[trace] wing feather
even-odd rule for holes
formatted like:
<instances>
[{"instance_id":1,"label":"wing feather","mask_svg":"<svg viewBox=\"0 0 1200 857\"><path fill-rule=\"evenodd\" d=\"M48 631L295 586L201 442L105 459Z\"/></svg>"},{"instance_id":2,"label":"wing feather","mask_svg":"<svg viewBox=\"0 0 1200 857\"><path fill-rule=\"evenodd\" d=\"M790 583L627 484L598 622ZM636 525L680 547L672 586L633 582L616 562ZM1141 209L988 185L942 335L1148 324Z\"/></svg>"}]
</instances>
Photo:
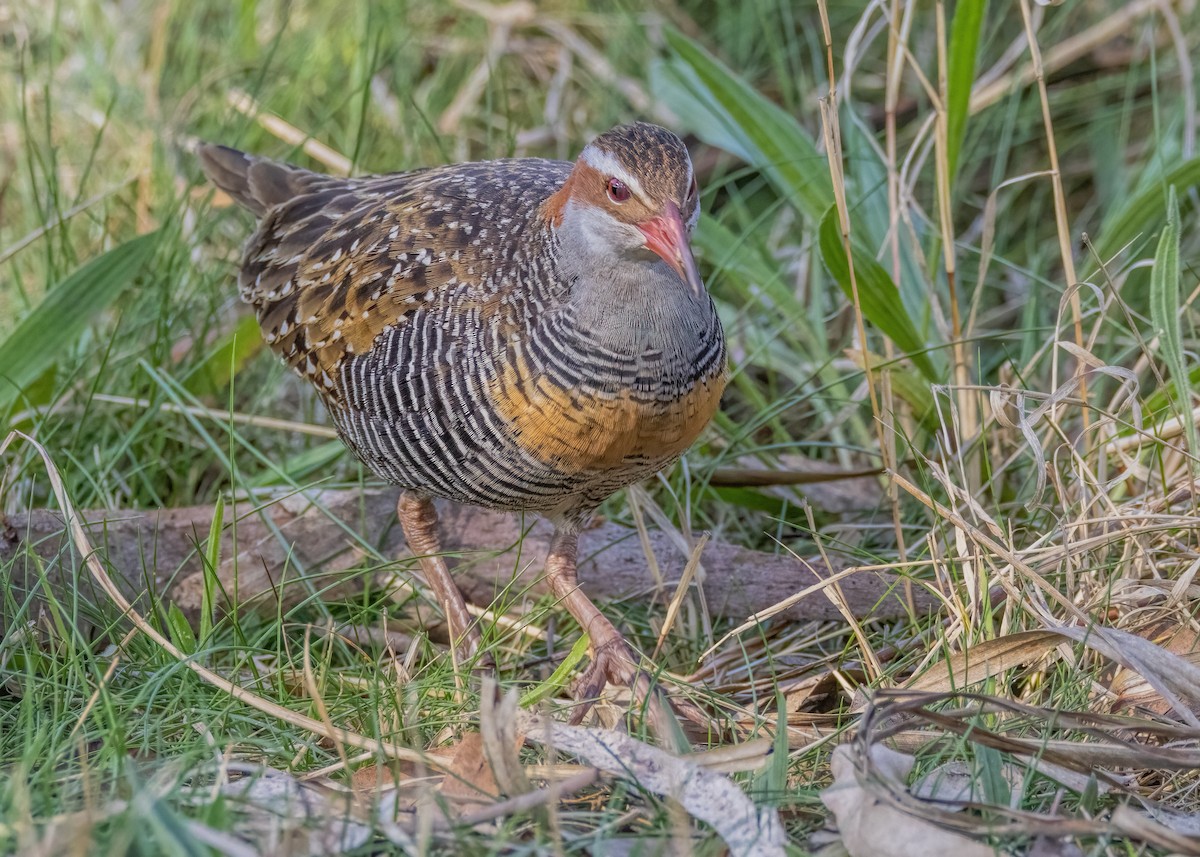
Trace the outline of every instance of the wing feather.
<instances>
[{"instance_id":1,"label":"wing feather","mask_svg":"<svg viewBox=\"0 0 1200 857\"><path fill-rule=\"evenodd\" d=\"M538 222L540 205L569 177L571 164L533 159L481 162L354 179L338 179L260 160L222 149L219 158L208 156L203 165L216 182L263 219L244 251L239 281L242 298L255 307L267 343L297 371L315 381L326 395L336 395L337 369L345 358L369 352L381 333L422 309L450 314L471 307L497 308L499 291L517 286L512 266L524 234ZM240 185L229 176L244 176Z\"/></svg>"}]
</instances>

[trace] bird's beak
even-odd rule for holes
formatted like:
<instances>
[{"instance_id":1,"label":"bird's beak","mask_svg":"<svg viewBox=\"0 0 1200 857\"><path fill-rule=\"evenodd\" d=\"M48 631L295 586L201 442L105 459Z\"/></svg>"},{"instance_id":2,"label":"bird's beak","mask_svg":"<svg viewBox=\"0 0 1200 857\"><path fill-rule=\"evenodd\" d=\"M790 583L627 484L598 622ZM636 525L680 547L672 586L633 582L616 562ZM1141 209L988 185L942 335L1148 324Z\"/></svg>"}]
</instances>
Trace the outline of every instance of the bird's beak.
<instances>
[{"instance_id":1,"label":"bird's beak","mask_svg":"<svg viewBox=\"0 0 1200 857\"><path fill-rule=\"evenodd\" d=\"M697 296L702 294L704 288L688 240L687 234L679 208L673 202L667 201L662 214L639 224L638 227L645 237L645 246L658 255L672 267L688 285Z\"/></svg>"}]
</instances>

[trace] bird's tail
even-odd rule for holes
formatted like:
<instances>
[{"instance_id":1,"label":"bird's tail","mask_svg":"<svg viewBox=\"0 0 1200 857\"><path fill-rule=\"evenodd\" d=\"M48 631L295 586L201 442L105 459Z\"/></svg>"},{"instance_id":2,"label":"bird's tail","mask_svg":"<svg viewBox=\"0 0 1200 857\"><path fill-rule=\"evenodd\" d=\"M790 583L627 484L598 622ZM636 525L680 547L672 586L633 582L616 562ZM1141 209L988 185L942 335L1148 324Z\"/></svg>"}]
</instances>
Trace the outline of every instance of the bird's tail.
<instances>
[{"instance_id":1,"label":"bird's tail","mask_svg":"<svg viewBox=\"0 0 1200 857\"><path fill-rule=\"evenodd\" d=\"M271 209L334 180L330 177L292 166L253 156L225 146L202 143L196 150L202 168L213 183L236 201L259 217L263 216Z\"/></svg>"}]
</instances>

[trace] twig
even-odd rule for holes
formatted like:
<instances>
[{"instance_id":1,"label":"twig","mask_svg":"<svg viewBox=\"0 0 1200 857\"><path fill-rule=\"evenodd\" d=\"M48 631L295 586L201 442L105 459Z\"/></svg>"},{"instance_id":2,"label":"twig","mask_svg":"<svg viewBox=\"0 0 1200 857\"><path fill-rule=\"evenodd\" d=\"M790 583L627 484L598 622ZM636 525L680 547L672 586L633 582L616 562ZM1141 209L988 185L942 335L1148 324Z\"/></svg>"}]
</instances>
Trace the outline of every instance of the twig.
<instances>
[{"instance_id":1,"label":"twig","mask_svg":"<svg viewBox=\"0 0 1200 857\"><path fill-rule=\"evenodd\" d=\"M303 152L325 166L334 174L346 176L351 173L353 164L349 158L291 124L278 115L266 110L249 93L236 89L231 89L227 96L227 101L233 109L253 119L266 131L289 145L300 147Z\"/></svg>"},{"instance_id":2,"label":"twig","mask_svg":"<svg viewBox=\"0 0 1200 857\"><path fill-rule=\"evenodd\" d=\"M471 826L523 812L541 806L557 803L565 797L586 788L598 780L600 772L595 768L589 767L565 779L545 787L512 797L464 815L457 819L446 818L447 827L451 822Z\"/></svg>"}]
</instances>

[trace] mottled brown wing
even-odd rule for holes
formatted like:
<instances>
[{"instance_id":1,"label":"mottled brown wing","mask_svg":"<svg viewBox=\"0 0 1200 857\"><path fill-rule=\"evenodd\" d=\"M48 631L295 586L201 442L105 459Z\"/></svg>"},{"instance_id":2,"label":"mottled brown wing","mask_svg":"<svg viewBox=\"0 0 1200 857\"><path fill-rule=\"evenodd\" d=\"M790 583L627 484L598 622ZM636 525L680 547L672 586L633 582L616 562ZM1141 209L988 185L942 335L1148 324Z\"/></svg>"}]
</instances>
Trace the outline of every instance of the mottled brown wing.
<instances>
[{"instance_id":1,"label":"mottled brown wing","mask_svg":"<svg viewBox=\"0 0 1200 857\"><path fill-rule=\"evenodd\" d=\"M345 358L368 352L381 332L423 307L450 313L495 300L500 290L517 284L505 281L503 263L512 261L515 246L541 203L566 180L570 164L536 160L513 160L451 166L354 180L331 180L270 209L247 246L239 279L242 297L255 307L268 344L299 372L314 381L326 395L335 395L336 370ZM454 302L442 299L453 292Z\"/></svg>"}]
</instances>

